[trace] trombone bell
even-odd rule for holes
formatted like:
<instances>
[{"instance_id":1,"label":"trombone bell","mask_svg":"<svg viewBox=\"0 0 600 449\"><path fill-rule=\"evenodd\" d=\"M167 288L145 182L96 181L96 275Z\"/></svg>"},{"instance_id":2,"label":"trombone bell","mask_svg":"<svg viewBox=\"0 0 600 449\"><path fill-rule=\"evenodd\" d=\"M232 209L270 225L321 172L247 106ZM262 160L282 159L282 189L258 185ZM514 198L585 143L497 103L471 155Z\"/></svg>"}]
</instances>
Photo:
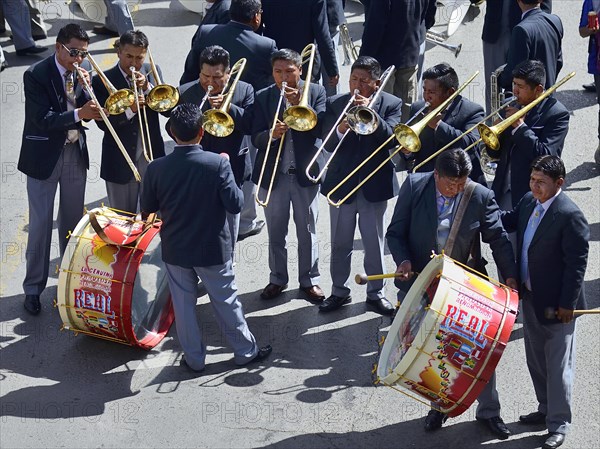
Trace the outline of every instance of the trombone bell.
<instances>
[{"instance_id":1,"label":"trombone bell","mask_svg":"<svg viewBox=\"0 0 600 449\"><path fill-rule=\"evenodd\" d=\"M500 147L499 135L507 128L502 129L498 126L500 124L490 127L482 123L478 125L478 131L483 142L487 146L493 150L498 150Z\"/></svg>"},{"instance_id":2,"label":"trombone bell","mask_svg":"<svg viewBox=\"0 0 600 449\"><path fill-rule=\"evenodd\" d=\"M110 115L118 115L125 112L126 109L132 106L135 102L135 96L131 90L127 89L121 89L111 94L105 103L105 108L108 110Z\"/></svg>"},{"instance_id":3,"label":"trombone bell","mask_svg":"<svg viewBox=\"0 0 600 449\"><path fill-rule=\"evenodd\" d=\"M165 112L175 107L179 100L179 91L174 87L166 84L162 84L154 87L149 93L146 100L148 107L157 112Z\"/></svg>"},{"instance_id":4,"label":"trombone bell","mask_svg":"<svg viewBox=\"0 0 600 449\"><path fill-rule=\"evenodd\" d=\"M206 132L216 137L226 137L233 133L235 125L231 116L227 113L219 109L212 109L204 113L203 122L203 126Z\"/></svg>"},{"instance_id":5,"label":"trombone bell","mask_svg":"<svg viewBox=\"0 0 600 449\"><path fill-rule=\"evenodd\" d=\"M298 106L293 106L285 110L283 120L289 127L297 131L308 131L314 128L317 123L317 114L307 106L297 105Z\"/></svg>"},{"instance_id":6,"label":"trombone bell","mask_svg":"<svg viewBox=\"0 0 600 449\"><path fill-rule=\"evenodd\" d=\"M379 118L367 107L361 106L357 106L352 108L347 112L346 116L349 125L356 134L363 135L368 135L373 133L379 125Z\"/></svg>"},{"instance_id":7,"label":"trombone bell","mask_svg":"<svg viewBox=\"0 0 600 449\"><path fill-rule=\"evenodd\" d=\"M411 152L416 152L420 151L421 147L421 142L417 131L415 131L412 127L405 124L399 123L394 129L394 133L399 144L404 148Z\"/></svg>"}]
</instances>

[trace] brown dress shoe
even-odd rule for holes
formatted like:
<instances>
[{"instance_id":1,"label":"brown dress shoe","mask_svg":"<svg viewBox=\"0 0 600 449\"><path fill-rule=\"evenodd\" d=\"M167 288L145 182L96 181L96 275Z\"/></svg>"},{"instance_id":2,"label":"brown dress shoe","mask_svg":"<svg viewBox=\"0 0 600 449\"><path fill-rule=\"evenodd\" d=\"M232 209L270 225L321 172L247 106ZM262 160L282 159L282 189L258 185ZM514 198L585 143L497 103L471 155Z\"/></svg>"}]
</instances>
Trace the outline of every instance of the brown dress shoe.
<instances>
[{"instance_id":1,"label":"brown dress shoe","mask_svg":"<svg viewBox=\"0 0 600 449\"><path fill-rule=\"evenodd\" d=\"M322 302L325 298L324 293L321 288L317 285L314 285L310 287L301 287L301 290L308 296L309 300L317 302Z\"/></svg>"},{"instance_id":2,"label":"brown dress shoe","mask_svg":"<svg viewBox=\"0 0 600 449\"><path fill-rule=\"evenodd\" d=\"M280 286L280 285L269 283L264 289L260 296L264 299L273 299L279 296L287 287L287 285Z\"/></svg>"}]
</instances>

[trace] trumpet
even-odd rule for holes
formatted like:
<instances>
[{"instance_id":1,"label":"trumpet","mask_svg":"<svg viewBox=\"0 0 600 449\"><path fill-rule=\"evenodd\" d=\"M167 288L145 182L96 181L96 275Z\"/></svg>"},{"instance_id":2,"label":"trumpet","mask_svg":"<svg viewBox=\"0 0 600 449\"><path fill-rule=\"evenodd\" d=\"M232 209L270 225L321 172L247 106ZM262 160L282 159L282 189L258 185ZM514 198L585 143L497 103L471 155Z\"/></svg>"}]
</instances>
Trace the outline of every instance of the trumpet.
<instances>
[{"instance_id":1,"label":"trumpet","mask_svg":"<svg viewBox=\"0 0 600 449\"><path fill-rule=\"evenodd\" d=\"M421 146L419 135L429 122L434 117L448 106L473 80L480 73L477 71L447 99L436 108L430 112L416 124L411 126L400 123L394 129L394 133L376 149L348 175L330 191L327 197L328 203L337 208L342 204L368 181L383 167L389 162L404 148L411 152L416 152L420 150ZM388 145L395 137L399 144L390 154L387 158L383 161L343 198L336 202L331 199L332 195L338 190L380 151ZM421 111L414 115L416 117Z\"/></svg>"},{"instance_id":2,"label":"trumpet","mask_svg":"<svg viewBox=\"0 0 600 449\"><path fill-rule=\"evenodd\" d=\"M203 126L206 132L217 137L228 137L234 130L235 125L233 119L228 112L231 104L235 89L247 62L246 58L242 58L235 63L231 70L230 76L233 80L231 84L222 91L227 93L221 93L226 96L221 106L217 109L210 109L203 114ZM209 86L207 94L211 90L212 86Z\"/></svg>"},{"instance_id":3,"label":"trumpet","mask_svg":"<svg viewBox=\"0 0 600 449\"><path fill-rule=\"evenodd\" d=\"M133 105L135 101L135 97L134 92L130 89L123 89L117 90L102 71L88 52L87 57L98 76L109 93L109 96L106 101L104 106L106 110L108 110L110 115L118 115L125 112L125 110Z\"/></svg>"},{"instance_id":4,"label":"trumpet","mask_svg":"<svg viewBox=\"0 0 600 449\"><path fill-rule=\"evenodd\" d=\"M445 42L445 38L444 34L436 32L432 30L428 30L426 33L426 41L434 45L436 45L446 49L453 53L456 59L460 53L462 48L462 44L456 45L449 44Z\"/></svg>"},{"instance_id":5,"label":"trumpet","mask_svg":"<svg viewBox=\"0 0 600 449\"><path fill-rule=\"evenodd\" d=\"M155 81L156 81L157 85L153 87L149 93L148 93L146 102L151 109L157 112L165 112L175 107L179 100L179 92L176 87L162 83L149 48L148 51L148 56L151 67L151 71Z\"/></svg>"},{"instance_id":6,"label":"trumpet","mask_svg":"<svg viewBox=\"0 0 600 449\"><path fill-rule=\"evenodd\" d=\"M84 85L84 87L92 99L96 104L98 106L101 117L108 129L129 166L132 171L137 182L141 182L141 178L138 171L113 127L105 113L103 108L83 74L78 64L74 63L75 68ZM99 68L93 64L96 71L99 76L106 78ZM122 100L119 96L118 100L115 100L111 105L115 106ZM110 96L106 103L109 103Z\"/></svg>"},{"instance_id":7,"label":"trumpet","mask_svg":"<svg viewBox=\"0 0 600 449\"><path fill-rule=\"evenodd\" d=\"M308 68L303 91L298 105L287 108L283 113L283 122L290 128L296 131L304 132L313 129L317 123L317 116L315 112L308 104L308 98L310 81L316 50L315 44L309 44L301 51L301 64L303 64L308 57ZM274 132L277 124L280 110L284 100L287 87L287 83L283 82L272 126L269 133L269 138L262 167L259 175L258 186L261 186L269 155ZM255 197L256 202L263 207L267 207L272 191L279 161L285 140L285 135L283 135L280 140L272 174L264 201L259 198L259 193L260 189L258 189Z\"/></svg>"},{"instance_id":8,"label":"trumpet","mask_svg":"<svg viewBox=\"0 0 600 449\"><path fill-rule=\"evenodd\" d=\"M374 105L394 71L395 67L392 65L380 76L378 89L369 102L368 106L351 106L359 93L358 89L356 89L326 137L306 168L305 174L312 182L317 183L322 178L350 130L351 128L356 134L363 135L371 134L376 130L379 125L379 120L377 115L372 109ZM343 135L335 148L327 160L319 174L315 177L310 174L310 170L322 153L326 148L326 144L333 134L345 115L350 127Z\"/></svg>"}]
</instances>

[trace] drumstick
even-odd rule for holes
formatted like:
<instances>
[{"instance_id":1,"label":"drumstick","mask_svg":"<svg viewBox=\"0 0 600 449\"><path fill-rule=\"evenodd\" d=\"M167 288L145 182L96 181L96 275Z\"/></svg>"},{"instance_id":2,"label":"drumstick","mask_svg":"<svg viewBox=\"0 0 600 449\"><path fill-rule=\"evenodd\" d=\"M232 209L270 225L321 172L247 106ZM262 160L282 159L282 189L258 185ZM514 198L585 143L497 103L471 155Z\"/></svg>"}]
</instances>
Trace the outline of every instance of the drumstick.
<instances>
[{"instance_id":1,"label":"drumstick","mask_svg":"<svg viewBox=\"0 0 600 449\"><path fill-rule=\"evenodd\" d=\"M365 274L356 274L355 278L355 282L360 285L365 285L369 281L381 280L383 279L400 277L404 275L395 272L393 273L389 273L373 275L368 276ZM419 274L415 272L410 272L410 276L417 274Z\"/></svg>"},{"instance_id":2,"label":"drumstick","mask_svg":"<svg viewBox=\"0 0 600 449\"><path fill-rule=\"evenodd\" d=\"M551 307L549 307L544 309L544 315L546 319L550 319L555 318L557 314L557 310ZM573 310L574 315L593 314L600 314L600 309L596 309L592 310Z\"/></svg>"}]
</instances>

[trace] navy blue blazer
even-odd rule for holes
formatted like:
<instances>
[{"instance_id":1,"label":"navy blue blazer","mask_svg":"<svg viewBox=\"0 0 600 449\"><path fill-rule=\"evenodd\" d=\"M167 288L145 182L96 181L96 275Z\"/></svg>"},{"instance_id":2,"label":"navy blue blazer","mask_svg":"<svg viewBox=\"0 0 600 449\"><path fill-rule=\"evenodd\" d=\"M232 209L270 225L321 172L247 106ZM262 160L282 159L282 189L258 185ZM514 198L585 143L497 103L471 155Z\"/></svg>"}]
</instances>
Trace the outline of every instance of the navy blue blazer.
<instances>
[{"instance_id":1,"label":"navy blue blazer","mask_svg":"<svg viewBox=\"0 0 600 449\"><path fill-rule=\"evenodd\" d=\"M239 213L243 205L243 194L240 188L236 185L229 162L223 157L202 150L200 144L189 146L176 146L172 153L150 163L143 181L141 200L141 208L143 212L150 213L159 211L163 222L161 230L162 258L164 262L186 268L211 266L222 264L231 257L231 237L229 227L226 223L226 212L234 214Z\"/></svg>"},{"instance_id":2,"label":"navy blue blazer","mask_svg":"<svg viewBox=\"0 0 600 449\"><path fill-rule=\"evenodd\" d=\"M318 118L317 125L312 130L304 132L289 130L286 136L291 133L293 140L298 182L303 188L315 185L305 176L305 171L310 161L321 144L321 132L322 122L326 107L326 94L323 86L311 83L308 98L308 104L316 113ZM269 87L260 91L256 94L252 117L253 122L252 141L258 151L253 170L252 181L257 185L265 156L275 112L280 96L280 89L274 84ZM261 187L268 188L273 171L280 139L272 142L266 167ZM313 167L311 173L314 177L321 169L323 162L322 156ZM281 120L286 105L282 105L280 113ZM279 176L275 175L274 186L278 181ZM300 80L299 87L303 88L304 82Z\"/></svg>"},{"instance_id":3,"label":"navy blue blazer","mask_svg":"<svg viewBox=\"0 0 600 449\"><path fill-rule=\"evenodd\" d=\"M558 16L544 12L540 9L536 8L527 13L524 19L515 26L512 31L506 66L499 79L500 86L510 91L512 90L512 72L517 65L526 60L533 59L540 60L546 68L546 88L555 84L558 75L563 65L563 60L561 43L564 32L561 20Z\"/></svg>"},{"instance_id":4,"label":"navy blue blazer","mask_svg":"<svg viewBox=\"0 0 600 449\"><path fill-rule=\"evenodd\" d=\"M289 48L300 53L306 45L316 42L326 73L331 77L339 74L335 55L335 51L329 30L325 0L262 0L263 13L262 18L264 26L263 34L275 40L278 48Z\"/></svg>"},{"instance_id":5,"label":"navy blue blazer","mask_svg":"<svg viewBox=\"0 0 600 449\"><path fill-rule=\"evenodd\" d=\"M180 85L197 80L200 72L199 60L200 54L204 48L213 45L219 45L229 52L231 65L242 58L247 58L247 63L245 69L241 76L241 80L251 84L255 91L266 87L273 82L272 75L271 56L277 49L275 41L266 37L256 34L250 26L237 22L232 21L223 25L204 25L199 28L199 33L185 62L184 72L180 80Z\"/></svg>"},{"instance_id":6,"label":"navy blue blazer","mask_svg":"<svg viewBox=\"0 0 600 449\"><path fill-rule=\"evenodd\" d=\"M426 30L434 25L436 10L436 0L379 0L370 2L368 19L365 24L360 55L373 56L381 65L383 70L395 64L396 69L417 66L420 46L425 39Z\"/></svg>"},{"instance_id":7,"label":"navy blue blazer","mask_svg":"<svg viewBox=\"0 0 600 449\"><path fill-rule=\"evenodd\" d=\"M491 156L500 158L492 185L492 189L499 198L504 193L506 174L510 166L510 175L512 203L513 208L529 190L530 166L534 159L541 155L552 155L561 156L569 124L569 112L560 102L553 97L549 97L536 106L526 115L524 124L512 135L513 128L509 128L500 137L501 146L499 151L487 150Z\"/></svg>"},{"instance_id":8,"label":"navy blue blazer","mask_svg":"<svg viewBox=\"0 0 600 449\"><path fill-rule=\"evenodd\" d=\"M402 101L393 95L383 92L372 108L379 118L379 125L373 134L362 136L350 131L330 164L320 192L326 195L341 181L387 139L393 135L393 128L401 121L401 109ZM399 190L394 164L389 160L361 189L366 199L371 202L385 201L397 195ZM378 166L389 156L389 150L398 144L395 138L386 148L381 150L355 175L338 190L333 196L334 201L343 197ZM328 98L326 113L323 120L323 138L331 129L352 95L348 93L338 95ZM336 131L325 145L328 151L333 151L339 142ZM347 200L348 203L355 201L356 193Z\"/></svg>"},{"instance_id":9,"label":"navy blue blazer","mask_svg":"<svg viewBox=\"0 0 600 449\"><path fill-rule=\"evenodd\" d=\"M26 175L36 179L44 180L50 177L62 152L69 130L77 128L80 132L79 147L87 169L89 166L89 158L86 140L85 128L81 121L76 123L74 111L67 111L67 101L63 79L56 65L54 54L26 69L23 76L25 99L25 121L22 136L22 142L18 165L18 169ZM75 76L75 91L77 107L81 107L91 99L88 94ZM88 61L83 61L81 66L88 71L92 71Z\"/></svg>"},{"instance_id":10,"label":"navy blue blazer","mask_svg":"<svg viewBox=\"0 0 600 449\"><path fill-rule=\"evenodd\" d=\"M102 141L101 178L112 183L125 184L133 180L134 175L108 129L103 121L96 121L97 126L104 131L104 136ZM135 160L140 129L137 114L129 120L125 113L121 114L108 116L110 121L130 157ZM153 157L157 158L165 155L164 144L160 129L159 114L146 106L146 113L151 140ZM129 84L120 70L118 64L104 73L116 89L130 89ZM99 101L103 106L109 94L99 77L94 77L92 85ZM151 73L150 63L144 63L140 71L147 76L151 85L156 86L156 81ZM162 80L162 74L157 65L157 70ZM148 149L148 142L145 143Z\"/></svg>"},{"instance_id":11,"label":"navy blue blazer","mask_svg":"<svg viewBox=\"0 0 600 449\"><path fill-rule=\"evenodd\" d=\"M500 18L502 14L503 7L502 5L508 0L487 0L482 35L482 40L489 43L496 43L499 38L502 31ZM508 19L509 26L511 31L521 20L522 12L516 1L509 0ZM542 10L547 13L551 13L552 9L552 0L542 0L541 7Z\"/></svg>"},{"instance_id":12,"label":"navy blue blazer","mask_svg":"<svg viewBox=\"0 0 600 449\"><path fill-rule=\"evenodd\" d=\"M229 10L231 5L231 0L215 0L211 7L207 10L201 22L201 25L220 24L225 24L229 22L230 18Z\"/></svg>"},{"instance_id":13,"label":"navy blue blazer","mask_svg":"<svg viewBox=\"0 0 600 449\"><path fill-rule=\"evenodd\" d=\"M406 260L411 260L413 272L421 272L429 262L432 251L437 252L437 211L435 182L433 172L409 174L400 190L392 219L386 234L387 244L397 266ZM476 184L459 229L452 252L449 256L463 264L467 262L474 239L478 239L479 231L483 241L489 244L492 250L494 259L503 278L517 278L517 268L512 247L501 221L499 208L495 200L494 193L480 184ZM409 290L410 282L397 283Z\"/></svg>"},{"instance_id":14,"label":"navy blue blazer","mask_svg":"<svg viewBox=\"0 0 600 449\"><path fill-rule=\"evenodd\" d=\"M326 0L327 10L327 18L330 35L334 35L339 25L345 22L344 5L343 0Z\"/></svg>"},{"instance_id":15,"label":"navy blue blazer","mask_svg":"<svg viewBox=\"0 0 600 449\"><path fill-rule=\"evenodd\" d=\"M238 81L228 113L234 121L234 132L226 137L217 137L205 132L202 141L203 150L215 153L228 153L236 182L240 187L244 181L249 179L251 174L251 160L248 148L241 148L243 137L251 133L251 126L250 109L254 101L254 92L251 85L242 81ZM181 94L179 104L190 103L199 105L206 93L198 81L180 87ZM206 101L203 108L203 113L211 108L210 103ZM170 135L169 123L165 126Z\"/></svg>"},{"instance_id":16,"label":"navy blue blazer","mask_svg":"<svg viewBox=\"0 0 600 449\"><path fill-rule=\"evenodd\" d=\"M420 134L421 150L413 154L415 166L455 139L484 118L484 110L481 106L459 95L449 106L444 113L442 120L435 130L427 126ZM473 165L473 169L470 175L471 179L478 181L483 174L481 170L479 152L477 148L471 148L468 152ZM479 132L475 129L456 143L456 146L464 149L479 139ZM411 104L410 113L411 117L419 111L424 105L424 101L419 101ZM420 172L434 171L435 158L419 169Z\"/></svg>"},{"instance_id":17,"label":"navy blue blazer","mask_svg":"<svg viewBox=\"0 0 600 449\"><path fill-rule=\"evenodd\" d=\"M587 309L583 285L587 262L590 233L588 223L578 206L562 191L552 203L539 224L528 249L528 264L532 293L532 299L537 318L542 323L547 324L558 323L557 319L547 319L544 315L545 308ZM503 212L502 221L509 232L517 232L518 241L517 248L517 259L520 267L522 262L521 257L524 233L536 203L533 193L528 192L511 212Z\"/></svg>"}]
</instances>

